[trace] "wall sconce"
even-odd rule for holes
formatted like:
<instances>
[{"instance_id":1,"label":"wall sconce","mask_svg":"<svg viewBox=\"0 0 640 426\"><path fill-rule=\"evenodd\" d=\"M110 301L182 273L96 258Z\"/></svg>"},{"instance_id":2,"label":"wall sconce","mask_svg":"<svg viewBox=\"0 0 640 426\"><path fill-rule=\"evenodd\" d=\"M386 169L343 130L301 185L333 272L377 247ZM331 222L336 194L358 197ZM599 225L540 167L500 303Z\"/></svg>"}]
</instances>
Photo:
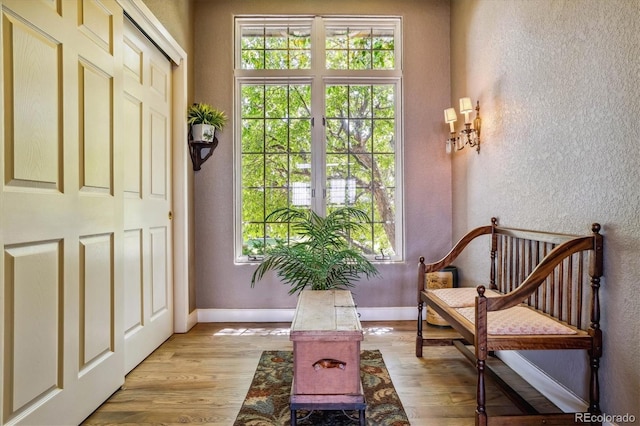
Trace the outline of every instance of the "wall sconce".
<instances>
[{"instance_id":1,"label":"wall sconce","mask_svg":"<svg viewBox=\"0 0 640 426\"><path fill-rule=\"evenodd\" d=\"M481 121L479 114L479 100L475 108L476 116L472 124L469 118L469 114L473 111L472 103L470 98L466 97L460 99L460 112L465 116L465 128L461 130L457 137L454 127L454 122L458 120L454 108L449 108L444 110L445 120L450 126L450 138L447 139L445 147L448 154L453 152L462 150L467 145L475 148L478 154L480 150L480 143Z\"/></svg>"}]
</instances>

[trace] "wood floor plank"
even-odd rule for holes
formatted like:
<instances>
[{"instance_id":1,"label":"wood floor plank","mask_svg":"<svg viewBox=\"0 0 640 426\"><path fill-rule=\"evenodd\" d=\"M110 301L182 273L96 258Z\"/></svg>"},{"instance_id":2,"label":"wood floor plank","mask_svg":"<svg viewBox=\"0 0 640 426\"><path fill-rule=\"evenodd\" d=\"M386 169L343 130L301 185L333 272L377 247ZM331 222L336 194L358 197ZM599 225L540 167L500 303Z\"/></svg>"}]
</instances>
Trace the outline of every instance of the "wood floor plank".
<instances>
[{"instance_id":1,"label":"wood floor plank","mask_svg":"<svg viewBox=\"0 0 640 426\"><path fill-rule=\"evenodd\" d=\"M199 424L227 426L233 424L252 379L262 350L292 350L292 344L289 339L289 323L200 323L187 333L174 335L146 359L127 376L124 386L94 412L83 424L88 425L121 424ZM476 389L476 370L458 350L450 346L425 346L422 358L415 358L415 321L398 321L394 322L362 322L365 336L361 349L380 349L399 396L412 425L465 426L474 424ZM487 411L494 414L521 414L493 383L487 382ZM542 412L557 412L557 408L514 375L518 389L525 392L530 402ZM454 332L449 328L425 326L425 334L432 338L451 338Z\"/></svg>"}]
</instances>

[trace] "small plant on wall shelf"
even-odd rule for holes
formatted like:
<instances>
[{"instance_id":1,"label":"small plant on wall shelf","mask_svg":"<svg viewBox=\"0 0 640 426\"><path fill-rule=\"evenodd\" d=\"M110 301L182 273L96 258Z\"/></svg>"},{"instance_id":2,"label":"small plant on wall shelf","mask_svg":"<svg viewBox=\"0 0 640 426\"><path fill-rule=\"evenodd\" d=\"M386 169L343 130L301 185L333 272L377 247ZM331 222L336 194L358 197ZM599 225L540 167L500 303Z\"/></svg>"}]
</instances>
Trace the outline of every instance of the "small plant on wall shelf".
<instances>
[{"instance_id":1,"label":"small plant on wall shelf","mask_svg":"<svg viewBox=\"0 0 640 426\"><path fill-rule=\"evenodd\" d=\"M222 131L228 120L225 112L214 108L210 105L205 103L195 103L188 108L187 115L187 119L188 123L191 127L192 140L200 142L213 142L216 131Z\"/></svg>"}]
</instances>

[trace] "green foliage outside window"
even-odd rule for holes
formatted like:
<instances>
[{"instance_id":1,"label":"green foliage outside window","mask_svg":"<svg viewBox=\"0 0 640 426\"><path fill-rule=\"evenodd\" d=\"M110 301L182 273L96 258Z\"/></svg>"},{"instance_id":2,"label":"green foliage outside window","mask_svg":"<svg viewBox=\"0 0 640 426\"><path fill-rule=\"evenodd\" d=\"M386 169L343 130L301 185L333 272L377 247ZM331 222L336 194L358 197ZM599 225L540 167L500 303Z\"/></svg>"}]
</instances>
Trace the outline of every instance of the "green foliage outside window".
<instances>
[{"instance_id":1,"label":"green foliage outside window","mask_svg":"<svg viewBox=\"0 0 640 426\"><path fill-rule=\"evenodd\" d=\"M274 70L291 69L309 69L311 65L311 27L299 27L275 26L273 27L247 27L243 28L241 47L242 69L251 69L255 70L268 69Z\"/></svg>"},{"instance_id":2,"label":"green foliage outside window","mask_svg":"<svg viewBox=\"0 0 640 426\"><path fill-rule=\"evenodd\" d=\"M326 31L327 35L326 44L326 68L340 70L365 70L369 69L380 70L391 69L395 68L394 39L393 29L362 27L329 27Z\"/></svg>"},{"instance_id":3,"label":"green foliage outside window","mask_svg":"<svg viewBox=\"0 0 640 426\"><path fill-rule=\"evenodd\" d=\"M269 220L274 211L287 208L309 211L314 208L314 197L323 196L327 215L347 205L366 213L367 221L349 235L349 244L364 254L391 256L396 254L396 183L397 87L395 83L363 83L357 79L348 84L325 83L322 102L312 101L312 81L281 83L288 70L310 70L313 49L311 25L249 25L241 27L240 54L240 69L261 72L272 70L285 70L279 80L272 82L265 76L260 82L240 81L240 117L241 215L242 253L252 259L259 259L279 241L289 241L298 239L290 224ZM349 26L337 25L325 27L325 57L323 63L327 70L363 71L392 70L396 67L395 36L394 28L382 26ZM323 127L325 138L321 143L324 162L314 157L319 151L312 146L313 117ZM312 193L317 177L322 177L322 193ZM324 111L311 111L323 105Z\"/></svg>"}]
</instances>

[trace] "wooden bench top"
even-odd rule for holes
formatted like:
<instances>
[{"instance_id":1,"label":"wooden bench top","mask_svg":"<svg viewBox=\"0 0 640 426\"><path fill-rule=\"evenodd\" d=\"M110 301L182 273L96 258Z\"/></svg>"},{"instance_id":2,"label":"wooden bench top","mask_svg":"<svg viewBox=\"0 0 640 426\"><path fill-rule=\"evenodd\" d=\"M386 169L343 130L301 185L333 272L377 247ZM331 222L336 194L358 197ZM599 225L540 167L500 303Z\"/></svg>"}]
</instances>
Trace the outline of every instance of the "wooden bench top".
<instances>
[{"instance_id":1,"label":"wooden bench top","mask_svg":"<svg viewBox=\"0 0 640 426\"><path fill-rule=\"evenodd\" d=\"M296 340L302 336L317 335L335 335L350 336L359 335L362 341L362 329L350 290L305 290L300 293L291 328L291 340Z\"/></svg>"}]
</instances>

